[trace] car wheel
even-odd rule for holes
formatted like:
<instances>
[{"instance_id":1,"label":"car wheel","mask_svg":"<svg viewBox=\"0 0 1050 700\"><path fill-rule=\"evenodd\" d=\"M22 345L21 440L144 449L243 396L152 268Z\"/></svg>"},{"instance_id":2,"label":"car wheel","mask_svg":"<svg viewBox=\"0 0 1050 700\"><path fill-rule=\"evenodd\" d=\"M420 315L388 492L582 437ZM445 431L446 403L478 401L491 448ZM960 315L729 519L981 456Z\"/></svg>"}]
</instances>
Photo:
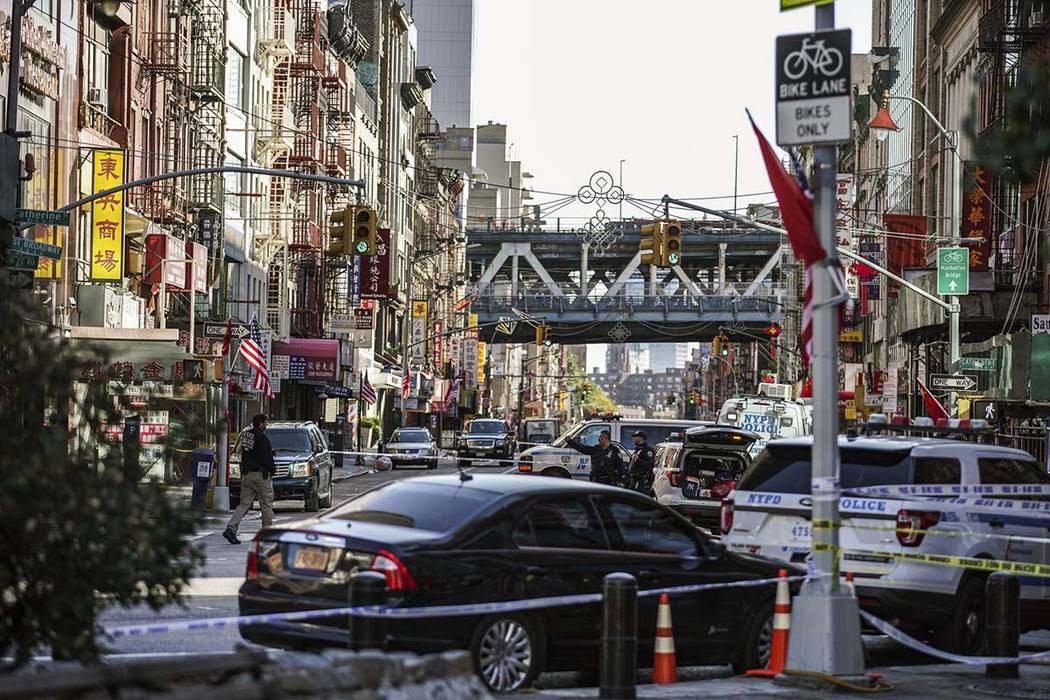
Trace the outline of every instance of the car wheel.
<instances>
[{"instance_id":1,"label":"car wheel","mask_svg":"<svg viewBox=\"0 0 1050 700\"><path fill-rule=\"evenodd\" d=\"M551 469L548 469L541 472L541 476L546 476L558 478L571 478L571 474L565 470L560 468L555 468Z\"/></svg>"},{"instance_id":2,"label":"car wheel","mask_svg":"<svg viewBox=\"0 0 1050 700\"><path fill-rule=\"evenodd\" d=\"M427 463L427 468L431 470L437 469L438 465L438 458L435 457Z\"/></svg>"},{"instance_id":3,"label":"car wheel","mask_svg":"<svg viewBox=\"0 0 1050 700\"><path fill-rule=\"evenodd\" d=\"M319 499L319 504L320 508L325 509L331 508L332 504L333 494L331 485L330 485L328 494L324 497Z\"/></svg>"},{"instance_id":4,"label":"car wheel","mask_svg":"<svg viewBox=\"0 0 1050 700\"><path fill-rule=\"evenodd\" d=\"M984 652L985 642L986 611L985 602L985 579L971 576L964 579L955 597L956 606L948 623L934 632L934 643L936 647L955 653L967 655L980 655Z\"/></svg>"},{"instance_id":5,"label":"car wheel","mask_svg":"<svg viewBox=\"0 0 1050 700\"><path fill-rule=\"evenodd\" d=\"M304 511L309 512L316 512L320 510L320 506L319 497L316 485L308 490L304 503Z\"/></svg>"},{"instance_id":6,"label":"car wheel","mask_svg":"<svg viewBox=\"0 0 1050 700\"><path fill-rule=\"evenodd\" d=\"M763 669L768 666L772 650L773 622L773 601L766 601L759 609L752 619L745 636L742 656L733 663L734 673L741 674L750 669Z\"/></svg>"},{"instance_id":7,"label":"car wheel","mask_svg":"<svg viewBox=\"0 0 1050 700\"><path fill-rule=\"evenodd\" d=\"M498 615L484 618L476 629L470 646L476 670L488 688L497 692L510 692L531 684L539 674L543 653L543 637L534 622L528 617L516 615Z\"/></svg>"},{"instance_id":8,"label":"car wheel","mask_svg":"<svg viewBox=\"0 0 1050 700\"><path fill-rule=\"evenodd\" d=\"M470 460L468 459L459 458L457 461L457 466L461 468L468 467L470 466Z\"/></svg>"}]
</instances>

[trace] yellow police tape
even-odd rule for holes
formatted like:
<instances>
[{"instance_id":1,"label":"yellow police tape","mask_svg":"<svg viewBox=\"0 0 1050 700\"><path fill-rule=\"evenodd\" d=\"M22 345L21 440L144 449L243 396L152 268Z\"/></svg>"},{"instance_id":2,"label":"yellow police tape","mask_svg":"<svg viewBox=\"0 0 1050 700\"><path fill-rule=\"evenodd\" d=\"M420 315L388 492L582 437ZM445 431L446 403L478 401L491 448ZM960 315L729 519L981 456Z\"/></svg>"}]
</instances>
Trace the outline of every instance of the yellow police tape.
<instances>
[{"instance_id":1,"label":"yellow police tape","mask_svg":"<svg viewBox=\"0 0 1050 700\"><path fill-rule=\"evenodd\" d=\"M813 543L813 552L840 552L839 558L849 555L900 560L946 566L950 566L982 571L1003 572L1050 578L1050 565L999 560L905 552L889 552L869 550L848 549L824 543Z\"/></svg>"},{"instance_id":2,"label":"yellow police tape","mask_svg":"<svg viewBox=\"0 0 1050 700\"><path fill-rule=\"evenodd\" d=\"M828 530L845 528L849 529L888 532L905 532L909 534L916 534L936 536L967 537L978 539L1000 539L1041 544L1050 543L1050 538L1045 538L997 533L981 533L969 531L961 531L934 529L900 528L892 526L865 525L850 523L851 524L834 523L828 520L812 520L812 530Z\"/></svg>"}]
</instances>

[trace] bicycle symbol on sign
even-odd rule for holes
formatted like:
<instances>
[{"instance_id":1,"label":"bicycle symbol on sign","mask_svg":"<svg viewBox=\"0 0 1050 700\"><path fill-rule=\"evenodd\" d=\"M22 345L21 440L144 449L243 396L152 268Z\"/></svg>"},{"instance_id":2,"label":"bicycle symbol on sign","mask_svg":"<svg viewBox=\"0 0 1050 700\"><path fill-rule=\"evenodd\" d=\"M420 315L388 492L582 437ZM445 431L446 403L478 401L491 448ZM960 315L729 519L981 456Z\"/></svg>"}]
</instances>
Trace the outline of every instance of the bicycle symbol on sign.
<instances>
[{"instance_id":1,"label":"bicycle symbol on sign","mask_svg":"<svg viewBox=\"0 0 1050 700\"><path fill-rule=\"evenodd\" d=\"M825 47L825 39L816 39L804 38L800 48L788 54L784 61L784 72L788 79L795 80L801 78L810 69L827 77L835 76L843 65L843 57L841 52L833 47Z\"/></svg>"},{"instance_id":2,"label":"bicycle symbol on sign","mask_svg":"<svg viewBox=\"0 0 1050 700\"><path fill-rule=\"evenodd\" d=\"M949 264L956 264L966 262L968 262L968 255L960 250L951 250L942 253L942 262Z\"/></svg>"}]
</instances>

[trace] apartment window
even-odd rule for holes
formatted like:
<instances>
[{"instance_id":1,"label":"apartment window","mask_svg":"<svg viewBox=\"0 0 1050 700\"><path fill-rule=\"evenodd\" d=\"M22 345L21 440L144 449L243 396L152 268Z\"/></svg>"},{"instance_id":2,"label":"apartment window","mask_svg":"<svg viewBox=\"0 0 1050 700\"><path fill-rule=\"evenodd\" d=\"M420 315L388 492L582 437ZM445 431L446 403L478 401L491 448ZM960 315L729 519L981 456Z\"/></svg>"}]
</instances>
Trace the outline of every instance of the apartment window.
<instances>
[{"instance_id":1,"label":"apartment window","mask_svg":"<svg viewBox=\"0 0 1050 700\"><path fill-rule=\"evenodd\" d=\"M109 112L108 91L110 63L110 46L111 34L109 30L89 17L83 34L84 40L84 70L86 90L85 100L96 109L106 114Z\"/></svg>"},{"instance_id":2,"label":"apartment window","mask_svg":"<svg viewBox=\"0 0 1050 700\"><path fill-rule=\"evenodd\" d=\"M241 173L224 173L225 185L225 205L227 214L234 218L245 218L245 208L246 198L243 194L245 190L245 176ZM229 152L226 159L226 165L245 166L244 160Z\"/></svg>"},{"instance_id":3,"label":"apartment window","mask_svg":"<svg viewBox=\"0 0 1050 700\"><path fill-rule=\"evenodd\" d=\"M236 49L230 45L228 52L226 83L226 102L228 106L237 108L243 111L245 107L244 75L245 71L245 56Z\"/></svg>"},{"instance_id":4,"label":"apartment window","mask_svg":"<svg viewBox=\"0 0 1050 700\"><path fill-rule=\"evenodd\" d=\"M35 159L36 171L32 179L25 183L23 205L25 208L50 209L51 138L52 130L51 124L24 110L19 110L18 128L31 133L31 139L22 142L22 153L32 153Z\"/></svg>"}]
</instances>

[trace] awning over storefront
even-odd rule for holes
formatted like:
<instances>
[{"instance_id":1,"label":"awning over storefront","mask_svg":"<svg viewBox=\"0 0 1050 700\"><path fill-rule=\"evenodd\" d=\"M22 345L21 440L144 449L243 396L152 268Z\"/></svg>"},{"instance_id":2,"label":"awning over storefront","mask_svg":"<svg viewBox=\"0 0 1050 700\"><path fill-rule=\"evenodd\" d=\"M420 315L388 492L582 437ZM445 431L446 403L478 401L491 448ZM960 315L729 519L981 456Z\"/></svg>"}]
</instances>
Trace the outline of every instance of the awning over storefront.
<instances>
[{"instance_id":1,"label":"awning over storefront","mask_svg":"<svg viewBox=\"0 0 1050 700\"><path fill-rule=\"evenodd\" d=\"M335 339L291 339L287 342L273 342L272 356L288 356L288 380L319 380L332 381L337 380L340 363L339 341Z\"/></svg>"}]
</instances>

